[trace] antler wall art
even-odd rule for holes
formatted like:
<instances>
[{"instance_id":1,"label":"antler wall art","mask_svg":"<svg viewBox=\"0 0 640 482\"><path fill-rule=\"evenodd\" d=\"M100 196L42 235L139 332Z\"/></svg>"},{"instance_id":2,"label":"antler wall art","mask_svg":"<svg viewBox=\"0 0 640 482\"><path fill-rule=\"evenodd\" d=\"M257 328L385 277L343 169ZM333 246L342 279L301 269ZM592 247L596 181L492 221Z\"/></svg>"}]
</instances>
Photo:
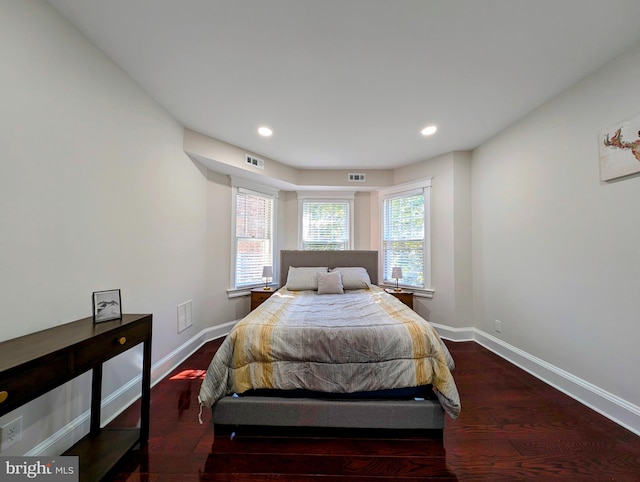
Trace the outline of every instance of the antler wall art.
<instances>
[{"instance_id":1,"label":"antler wall art","mask_svg":"<svg viewBox=\"0 0 640 482\"><path fill-rule=\"evenodd\" d=\"M600 142L600 172L602 181L609 181L629 176L640 173L640 115L634 118L622 121L616 125L601 131L599 136Z\"/></svg>"}]
</instances>

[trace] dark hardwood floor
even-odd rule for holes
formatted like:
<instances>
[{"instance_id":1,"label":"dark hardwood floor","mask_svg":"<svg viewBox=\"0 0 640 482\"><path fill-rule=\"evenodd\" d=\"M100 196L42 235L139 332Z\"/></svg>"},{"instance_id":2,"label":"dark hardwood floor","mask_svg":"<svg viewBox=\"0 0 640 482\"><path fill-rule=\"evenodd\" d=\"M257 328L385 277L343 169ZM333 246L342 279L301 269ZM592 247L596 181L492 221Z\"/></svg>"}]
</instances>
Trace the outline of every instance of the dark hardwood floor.
<instances>
[{"instance_id":1,"label":"dark hardwood floor","mask_svg":"<svg viewBox=\"0 0 640 482\"><path fill-rule=\"evenodd\" d=\"M312 431L238 430L233 441L229 436L217 433L214 441L210 410L203 410L203 424L199 425L197 396L203 374L221 341L215 341L204 346L152 390L150 440L146 446L128 455L116 469L109 481L261 481L265 480L296 481L357 481L480 480L505 481L509 480L640 481L640 438L472 342L459 343L447 342L457 365L454 373L464 409L456 421L447 417L443 441L429 433ZM135 424L138 410L135 404L110 425L117 426Z\"/></svg>"}]
</instances>

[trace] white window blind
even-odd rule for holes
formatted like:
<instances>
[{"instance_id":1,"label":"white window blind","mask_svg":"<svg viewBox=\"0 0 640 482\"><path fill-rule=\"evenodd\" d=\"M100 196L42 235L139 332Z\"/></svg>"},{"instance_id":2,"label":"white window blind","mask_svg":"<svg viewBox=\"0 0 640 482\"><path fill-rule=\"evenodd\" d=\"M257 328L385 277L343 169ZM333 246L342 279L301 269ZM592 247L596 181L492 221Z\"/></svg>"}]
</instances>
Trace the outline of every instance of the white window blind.
<instances>
[{"instance_id":1,"label":"white window blind","mask_svg":"<svg viewBox=\"0 0 640 482\"><path fill-rule=\"evenodd\" d=\"M391 278L392 267L401 267L403 276L400 284L410 287L425 288L425 198L423 190L397 194L383 200L383 273L385 282L396 282Z\"/></svg>"},{"instance_id":2,"label":"white window blind","mask_svg":"<svg viewBox=\"0 0 640 482\"><path fill-rule=\"evenodd\" d=\"M262 283L262 272L263 266L273 266L273 221L274 201L272 197L238 188L236 196L236 226L235 230L236 248L235 283L236 288L249 286Z\"/></svg>"},{"instance_id":3,"label":"white window blind","mask_svg":"<svg viewBox=\"0 0 640 482\"><path fill-rule=\"evenodd\" d=\"M349 249L350 243L350 205L348 200L324 200L320 201L304 200L302 207L302 250L344 250Z\"/></svg>"}]
</instances>

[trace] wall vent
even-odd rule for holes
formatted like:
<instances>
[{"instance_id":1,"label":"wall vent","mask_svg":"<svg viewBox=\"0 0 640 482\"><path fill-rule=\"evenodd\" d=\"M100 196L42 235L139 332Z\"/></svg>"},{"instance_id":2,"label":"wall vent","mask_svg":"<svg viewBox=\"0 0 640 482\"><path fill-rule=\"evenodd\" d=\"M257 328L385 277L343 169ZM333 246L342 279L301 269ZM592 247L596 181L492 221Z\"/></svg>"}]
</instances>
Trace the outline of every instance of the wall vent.
<instances>
[{"instance_id":1,"label":"wall vent","mask_svg":"<svg viewBox=\"0 0 640 482\"><path fill-rule=\"evenodd\" d=\"M259 169L264 169L264 160L261 159L250 155L246 154L245 158L246 160L246 164L247 164Z\"/></svg>"},{"instance_id":2,"label":"wall vent","mask_svg":"<svg viewBox=\"0 0 640 482\"><path fill-rule=\"evenodd\" d=\"M365 182L367 176L363 173L349 173L348 176L348 181L351 182Z\"/></svg>"},{"instance_id":3,"label":"wall vent","mask_svg":"<svg viewBox=\"0 0 640 482\"><path fill-rule=\"evenodd\" d=\"M181 304L177 308L177 315L178 333L180 333L186 329L192 326L192 311L193 313L192 304L192 299Z\"/></svg>"}]
</instances>

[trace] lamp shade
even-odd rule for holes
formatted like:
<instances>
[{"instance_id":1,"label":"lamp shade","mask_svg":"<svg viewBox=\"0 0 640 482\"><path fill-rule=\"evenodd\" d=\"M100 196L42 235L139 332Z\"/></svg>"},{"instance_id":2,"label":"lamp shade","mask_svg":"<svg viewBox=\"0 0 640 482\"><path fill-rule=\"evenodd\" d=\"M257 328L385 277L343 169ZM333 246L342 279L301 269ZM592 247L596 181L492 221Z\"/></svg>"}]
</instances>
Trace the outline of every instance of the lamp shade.
<instances>
[{"instance_id":1,"label":"lamp shade","mask_svg":"<svg viewBox=\"0 0 640 482\"><path fill-rule=\"evenodd\" d=\"M273 266L264 266L262 272L262 277L265 278L270 278L273 276L272 267Z\"/></svg>"},{"instance_id":2,"label":"lamp shade","mask_svg":"<svg viewBox=\"0 0 640 482\"><path fill-rule=\"evenodd\" d=\"M391 277L394 279L401 279L403 278L402 269L401 267L393 267L392 269L392 273Z\"/></svg>"}]
</instances>

